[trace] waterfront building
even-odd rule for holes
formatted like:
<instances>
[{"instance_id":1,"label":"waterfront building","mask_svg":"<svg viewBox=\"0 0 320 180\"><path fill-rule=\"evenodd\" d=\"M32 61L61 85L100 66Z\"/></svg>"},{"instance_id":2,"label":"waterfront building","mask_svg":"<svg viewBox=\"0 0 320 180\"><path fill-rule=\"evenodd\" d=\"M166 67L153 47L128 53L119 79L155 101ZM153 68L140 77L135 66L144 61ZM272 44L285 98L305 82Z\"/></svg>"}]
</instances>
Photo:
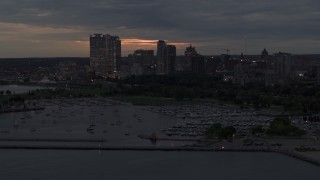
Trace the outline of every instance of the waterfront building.
<instances>
[{"instance_id":1,"label":"waterfront building","mask_svg":"<svg viewBox=\"0 0 320 180\"><path fill-rule=\"evenodd\" d=\"M117 77L117 76L121 61L121 41L119 37L117 36L106 35L98 34L92 34L94 35L90 35L90 65L93 70L94 71L96 76L107 77Z\"/></svg>"},{"instance_id":2,"label":"waterfront building","mask_svg":"<svg viewBox=\"0 0 320 180\"><path fill-rule=\"evenodd\" d=\"M120 67L121 59L121 41L119 37L117 36L106 35L107 55L108 73L116 75Z\"/></svg>"},{"instance_id":3,"label":"waterfront building","mask_svg":"<svg viewBox=\"0 0 320 180\"><path fill-rule=\"evenodd\" d=\"M157 44L157 74L159 75L163 75L172 74L176 72L176 46L172 45L167 45L165 41L161 40L159 40Z\"/></svg>"},{"instance_id":4,"label":"waterfront building","mask_svg":"<svg viewBox=\"0 0 320 180\"><path fill-rule=\"evenodd\" d=\"M167 46L165 41L161 40L160 39L157 43L157 73L158 75L162 75L166 74L167 58L167 50L166 46Z\"/></svg>"},{"instance_id":5,"label":"waterfront building","mask_svg":"<svg viewBox=\"0 0 320 180\"><path fill-rule=\"evenodd\" d=\"M94 71L96 76L105 76L107 73L107 69L106 46L106 35L98 34L92 34L94 35L90 35L90 65L93 70Z\"/></svg>"}]
</instances>

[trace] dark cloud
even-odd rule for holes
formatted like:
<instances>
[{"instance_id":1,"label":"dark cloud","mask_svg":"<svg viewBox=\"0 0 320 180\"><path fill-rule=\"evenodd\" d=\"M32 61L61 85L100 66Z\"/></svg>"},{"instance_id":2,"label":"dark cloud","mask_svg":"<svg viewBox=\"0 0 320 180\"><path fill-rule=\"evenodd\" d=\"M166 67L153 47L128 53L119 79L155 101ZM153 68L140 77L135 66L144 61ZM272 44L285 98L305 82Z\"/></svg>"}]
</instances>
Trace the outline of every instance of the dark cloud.
<instances>
[{"instance_id":1,"label":"dark cloud","mask_svg":"<svg viewBox=\"0 0 320 180\"><path fill-rule=\"evenodd\" d=\"M0 0L0 23L19 23L45 27L62 28L76 28L80 32L55 34L55 33L34 34L35 38L42 39L86 39L90 33L99 32L116 34L122 37L131 37L151 39L164 39L176 42L191 42L199 45L199 49L206 54L215 54L220 47L233 47L237 53L243 51L243 41L251 42L251 53L259 53L262 48L267 47L281 50L280 45L287 46L282 48L289 50L293 53L314 53L318 47L314 47L314 40L319 40L320 22L320 1L315 0L199 0L78 0ZM295 49L291 42L307 43L302 47L298 45ZM312 43L312 47L307 45Z\"/></svg>"}]
</instances>

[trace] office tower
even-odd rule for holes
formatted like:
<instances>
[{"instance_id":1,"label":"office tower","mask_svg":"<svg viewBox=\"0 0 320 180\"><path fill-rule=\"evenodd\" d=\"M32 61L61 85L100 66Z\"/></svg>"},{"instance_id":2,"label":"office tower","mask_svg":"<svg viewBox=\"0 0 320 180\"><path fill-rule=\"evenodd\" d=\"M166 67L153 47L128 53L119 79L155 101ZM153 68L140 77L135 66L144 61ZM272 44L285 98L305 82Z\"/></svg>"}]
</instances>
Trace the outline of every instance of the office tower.
<instances>
[{"instance_id":1,"label":"office tower","mask_svg":"<svg viewBox=\"0 0 320 180\"><path fill-rule=\"evenodd\" d=\"M144 50L140 49L135 51L132 56L132 60L131 64L138 64L141 66L142 70L142 74L155 74L155 68L154 70L155 61L154 54L154 50Z\"/></svg>"},{"instance_id":2,"label":"office tower","mask_svg":"<svg viewBox=\"0 0 320 180\"><path fill-rule=\"evenodd\" d=\"M206 67L205 69L206 64L205 57L201 55L198 55L191 57L191 62L192 72L195 74L205 74L206 72Z\"/></svg>"},{"instance_id":3,"label":"office tower","mask_svg":"<svg viewBox=\"0 0 320 180\"><path fill-rule=\"evenodd\" d=\"M159 40L157 44L157 74L162 75L166 74L167 58L167 46L165 41L161 40Z\"/></svg>"},{"instance_id":4,"label":"office tower","mask_svg":"<svg viewBox=\"0 0 320 180\"><path fill-rule=\"evenodd\" d=\"M261 58L264 59L266 59L267 58L269 54L267 50L264 48L261 54Z\"/></svg>"},{"instance_id":5,"label":"office tower","mask_svg":"<svg viewBox=\"0 0 320 180\"><path fill-rule=\"evenodd\" d=\"M167 61L166 74L174 74L176 71L176 46L172 45L167 45Z\"/></svg>"},{"instance_id":6,"label":"office tower","mask_svg":"<svg viewBox=\"0 0 320 180\"><path fill-rule=\"evenodd\" d=\"M121 42L118 36L114 36L98 34L92 34L94 35L90 35L90 64L94 71L96 76L107 77L116 77L120 65L121 59Z\"/></svg>"},{"instance_id":7,"label":"office tower","mask_svg":"<svg viewBox=\"0 0 320 180\"><path fill-rule=\"evenodd\" d=\"M94 35L90 35L90 65L93 69L95 73L96 76L104 76L107 74L107 70L106 51L106 36L101 34L92 34Z\"/></svg>"},{"instance_id":8,"label":"office tower","mask_svg":"<svg viewBox=\"0 0 320 180\"><path fill-rule=\"evenodd\" d=\"M140 63L141 65L146 66L154 65L154 50L148 50L138 49L140 50L136 50L133 54L133 61L137 63Z\"/></svg>"},{"instance_id":9,"label":"office tower","mask_svg":"<svg viewBox=\"0 0 320 180\"><path fill-rule=\"evenodd\" d=\"M183 71L187 71L188 72L192 71L192 57L196 57L198 54L195 48L196 47L193 47L190 43L190 46L186 48L184 56L183 61L181 61L178 63L179 69L183 68Z\"/></svg>"},{"instance_id":10,"label":"office tower","mask_svg":"<svg viewBox=\"0 0 320 180\"><path fill-rule=\"evenodd\" d=\"M198 54L194 46L193 48L190 43L190 46L186 48L185 55L187 57L192 57L197 55Z\"/></svg>"},{"instance_id":11,"label":"office tower","mask_svg":"<svg viewBox=\"0 0 320 180\"><path fill-rule=\"evenodd\" d=\"M117 73L120 67L121 59L121 42L119 37L117 36L112 36L107 34L106 37L107 56L108 73L110 74L114 74Z\"/></svg>"},{"instance_id":12,"label":"office tower","mask_svg":"<svg viewBox=\"0 0 320 180\"><path fill-rule=\"evenodd\" d=\"M172 45L167 45L165 41L161 40L159 40L157 44L157 74L160 75L172 74L175 73L176 69L176 46Z\"/></svg>"},{"instance_id":13,"label":"office tower","mask_svg":"<svg viewBox=\"0 0 320 180\"><path fill-rule=\"evenodd\" d=\"M280 78L290 78L290 76L292 72L292 68L293 62L292 64L291 54L279 52L280 53L278 53L274 55L275 59L275 71L276 75Z\"/></svg>"}]
</instances>

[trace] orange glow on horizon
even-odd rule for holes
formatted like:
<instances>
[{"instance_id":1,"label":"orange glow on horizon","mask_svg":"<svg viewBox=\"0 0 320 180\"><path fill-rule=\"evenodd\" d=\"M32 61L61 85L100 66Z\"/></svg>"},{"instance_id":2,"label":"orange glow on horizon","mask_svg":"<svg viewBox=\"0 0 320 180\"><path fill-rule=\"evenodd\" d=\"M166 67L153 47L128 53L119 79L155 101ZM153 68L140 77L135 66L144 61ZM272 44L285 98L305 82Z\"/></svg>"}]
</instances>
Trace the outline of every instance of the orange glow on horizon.
<instances>
[{"instance_id":1,"label":"orange glow on horizon","mask_svg":"<svg viewBox=\"0 0 320 180\"><path fill-rule=\"evenodd\" d=\"M156 50L158 40L143 39L135 38L122 38L121 41L123 49L122 52L125 54L130 54L134 52L135 50L140 49L147 49ZM184 51L185 48L190 45L189 43L179 42L173 42L167 41L167 44L171 45L175 45L177 47L177 51L182 50Z\"/></svg>"},{"instance_id":2,"label":"orange glow on horizon","mask_svg":"<svg viewBox=\"0 0 320 180\"><path fill-rule=\"evenodd\" d=\"M19 56L73 56L71 55L80 56L89 56L90 48L89 50L90 44L89 39L84 35L93 30L82 27L58 27L42 26L19 23L12 23L0 22L1 29L0 34L0 38L3 43L8 45L0 52L3 54L16 51L16 49L21 49ZM134 37L121 38L122 46L122 55L125 56L134 52L134 51L139 49L152 50L156 52L158 39L145 39ZM168 44L177 46L177 54L183 54L185 48L189 46L189 43L181 42L177 42L165 40ZM73 35L77 33L82 34L78 38ZM74 39L70 37L74 36ZM68 40L68 35L70 36Z\"/></svg>"},{"instance_id":3,"label":"orange glow on horizon","mask_svg":"<svg viewBox=\"0 0 320 180\"><path fill-rule=\"evenodd\" d=\"M127 39L121 39L123 45L124 44L156 44L158 40L154 40L140 39L133 38L129 38Z\"/></svg>"}]
</instances>

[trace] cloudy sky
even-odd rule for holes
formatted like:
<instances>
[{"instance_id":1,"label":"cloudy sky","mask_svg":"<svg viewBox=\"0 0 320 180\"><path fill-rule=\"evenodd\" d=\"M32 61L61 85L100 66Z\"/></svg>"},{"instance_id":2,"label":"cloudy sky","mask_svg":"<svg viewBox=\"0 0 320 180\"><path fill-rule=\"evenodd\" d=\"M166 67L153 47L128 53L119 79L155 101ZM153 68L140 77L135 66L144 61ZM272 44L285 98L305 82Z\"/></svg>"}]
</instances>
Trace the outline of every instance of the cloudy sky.
<instances>
[{"instance_id":1,"label":"cloudy sky","mask_svg":"<svg viewBox=\"0 0 320 180\"><path fill-rule=\"evenodd\" d=\"M280 51L296 54L307 53L320 53L320 0L315 0L0 0L0 57L57 57L68 56L87 57L89 53L89 44L88 39L90 34L99 33L117 35L123 40L123 55L130 53L135 49L141 48L148 49L155 49L157 39L167 40L169 43L177 45L179 54L182 54L186 46L191 42L201 54L208 55L225 53L225 49L230 49L231 54L238 54L242 52L249 54L259 54L264 47L272 53Z\"/></svg>"}]
</instances>

